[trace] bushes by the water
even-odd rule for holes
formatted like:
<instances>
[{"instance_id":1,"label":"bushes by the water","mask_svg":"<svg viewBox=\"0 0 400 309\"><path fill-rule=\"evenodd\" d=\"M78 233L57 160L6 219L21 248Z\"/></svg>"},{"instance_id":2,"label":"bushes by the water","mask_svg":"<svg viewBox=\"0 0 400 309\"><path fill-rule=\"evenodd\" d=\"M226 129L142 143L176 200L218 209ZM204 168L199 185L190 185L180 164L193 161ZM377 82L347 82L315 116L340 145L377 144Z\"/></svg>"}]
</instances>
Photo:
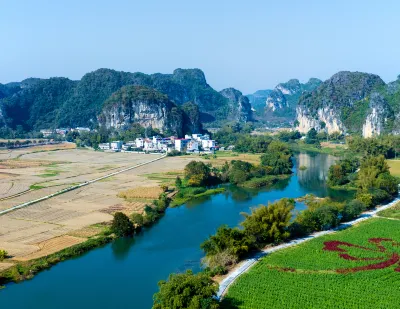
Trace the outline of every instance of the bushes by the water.
<instances>
[{"instance_id":1,"label":"bushes by the water","mask_svg":"<svg viewBox=\"0 0 400 309\"><path fill-rule=\"evenodd\" d=\"M153 309L184 309L188 308L195 309L218 309L220 306L216 297L218 289L218 284L214 282L208 274L204 273L193 274L190 270L185 273L177 274L171 274L166 282L163 280L158 283L159 288L159 292L155 293L154 296Z\"/></svg>"},{"instance_id":2,"label":"bushes by the water","mask_svg":"<svg viewBox=\"0 0 400 309\"><path fill-rule=\"evenodd\" d=\"M216 234L211 236L201 244L201 248L206 254L203 262L213 270L217 267L225 267L236 263L252 250L263 246L268 243L275 243L283 240L289 237L288 228L289 222L294 205L294 200L290 199L283 199L277 202L251 210L251 214L244 214L245 219L241 224L244 229L232 228L223 225L218 229Z\"/></svg>"},{"instance_id":3,"label":"bushes by the water","mask_svg":"<svg viewBox=\"0 0 400 309\"><path fill-rule=\"evenodd\" d=\"M111 231L117 235L119 237L129 236L133 234L134 232L134 227L128 216L121 212L116 212L114 215L114 219L113 219L111 227Z\"/></svg>"}]
</instances>

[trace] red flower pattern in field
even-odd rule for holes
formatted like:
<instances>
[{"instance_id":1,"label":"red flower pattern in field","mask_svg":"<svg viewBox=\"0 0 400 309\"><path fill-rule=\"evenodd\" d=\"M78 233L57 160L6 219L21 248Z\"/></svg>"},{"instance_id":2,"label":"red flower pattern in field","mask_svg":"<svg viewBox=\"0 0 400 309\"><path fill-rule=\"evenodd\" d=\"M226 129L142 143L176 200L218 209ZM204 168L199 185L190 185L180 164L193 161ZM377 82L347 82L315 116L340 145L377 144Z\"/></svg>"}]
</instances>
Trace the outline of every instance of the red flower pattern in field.
<instances>
[{"instance_id":1,"label":"red flower pattern in field","mask_svg":"<svg viewBox=\"0 0 400 309\"><path fill-rule=\"evenodd\" d=\"M380 261L380 262L358 267L350 268L337 269L336 272L341 273L346 273L380 269L386 268L391 266L397 264L397 266L394 270L400 273L400 255L397 253L388 251L385 246L382 245L383 242L390 242L394 246L400 246L400 244L388 238L372 238L367 241L375 246L375 248L366 247L353 244L347 242L339 241L330 241L324 242L324 246L323 250L340 252L339 257L340 257L346 260L357 261ZM362 258L350 255L343 247L356 248L366 251L382 253L384 255L381 257L364 257Z\"/></svg>"}]
</instances>

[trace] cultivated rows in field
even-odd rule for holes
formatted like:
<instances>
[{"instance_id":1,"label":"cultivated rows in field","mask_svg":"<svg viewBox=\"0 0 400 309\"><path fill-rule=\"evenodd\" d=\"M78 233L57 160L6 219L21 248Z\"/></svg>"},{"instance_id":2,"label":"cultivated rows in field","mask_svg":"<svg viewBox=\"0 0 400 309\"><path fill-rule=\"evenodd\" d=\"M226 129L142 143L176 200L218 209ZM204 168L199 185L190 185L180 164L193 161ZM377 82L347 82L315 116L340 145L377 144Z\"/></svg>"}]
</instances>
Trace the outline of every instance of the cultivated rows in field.
<instances>
[{"instance_id":1,"label":"cultivated rows in field","mask_svg":"<svg viewBox=\"0 0 400 309\"><path fill-rule=\"evenodd\" d=\"M12 181L8 181L4 183L0 183L0 198L4 198L29 190L29 186L25 184L23 184L16 182Z\"/></svg>"},{"instance_id":2,"label":"cultivated rows in field","mask_svg":"<svg viewBox=\"0 0 400 309\"><path fill-rule=\"evenodd\" d=\"M227 297L236 302L239 308L387 308L398 308L400 296L400 221L383 219L371 219L349 229L314 239L297 246L273 253L265 257L248 272L241 276L228 290Z\"/></svg>"},{"instance_id":3,"label":"cultivated rows in field","mask_svg":"<svg viewBox=\"0 0 400 309\"><path fill-rule=\"evenodd\" d=\"M46 256L59 251L63 249L80 243L86 240L85 238L81 238L66 235L58 237L38 243L39 250L38 251L17 259L21 261L35 259Z\"/></svg>"},{"instance_id":4,"label":"cultivated rows in field","mask_svg":"<svg viewBox=\"0 0 400 309\"><path fill-rule=\"evenodd\" d=\"M157 199L162 192L161 188L159 187L136 187L138 188L134 188L123 191L118 193L118 197L123 198L128 200L137 198L150 199Z\"/></svg>"}]
</instances>

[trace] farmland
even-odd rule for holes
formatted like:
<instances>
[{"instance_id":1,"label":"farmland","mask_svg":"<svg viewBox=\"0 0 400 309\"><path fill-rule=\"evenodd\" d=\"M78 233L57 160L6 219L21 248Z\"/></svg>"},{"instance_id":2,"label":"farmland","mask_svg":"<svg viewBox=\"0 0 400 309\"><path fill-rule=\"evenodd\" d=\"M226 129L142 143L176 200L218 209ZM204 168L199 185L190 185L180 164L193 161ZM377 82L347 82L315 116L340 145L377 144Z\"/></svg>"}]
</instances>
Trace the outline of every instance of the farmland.
<instances>
[{"instance_id":1,"label":"farmland","mask_svg":"<svg viewBox=\"0 0 400 309\"><path fill-rule=\"evenodd\" d=\"M88 229L95 224L111 221L113 212L120 211L129 214L142 211L147 202L157 197L159 192L160 179L147 177L147 174L174 172L183 168L193 157L169 157L66 193L0 216L0 248L6 250L14 260L23 260L45 255L85 240L94 235ZM127 167L132 166L155 159L156 156L139 154L98 152L86 149L75 149L74 144L60 144L20 149L0 151L0 211L19 204L36 199L80 183L100 177ZM72 237L84 238L78 240Z\"/></svg>"},{"instance_id":2,"label":"farmland","mask_svg":"<svg viewBox=\"0 0 400 309\"><path fill-rule=\"evenodd\" d=\"M248 272L241 276L229 289L226 298L236 304L238 308L378 308L397 308L400 297L400 221L380 218L374 218L346 230L314 239L297 246L273 253L265 257Z\"/></svg>"}]
</instances>

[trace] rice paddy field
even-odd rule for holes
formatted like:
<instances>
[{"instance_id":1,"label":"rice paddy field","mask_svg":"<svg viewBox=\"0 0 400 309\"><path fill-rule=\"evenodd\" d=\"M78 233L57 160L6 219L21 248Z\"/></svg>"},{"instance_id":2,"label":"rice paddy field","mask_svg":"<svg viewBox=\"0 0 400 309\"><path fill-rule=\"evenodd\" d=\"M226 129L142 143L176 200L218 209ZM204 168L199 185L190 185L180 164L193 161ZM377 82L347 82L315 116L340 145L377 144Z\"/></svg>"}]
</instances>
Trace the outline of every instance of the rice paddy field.
<instances>
[{"instance_id":1,"label":"rice paddy field","mask_svg":"<svg viewBox=\"0 0 400 309\"><path fill-rule=\"evenodd\" d=\"M348 229L308 241L298 246L279 251L263 258L251 269L240 277L229 289L225 298L238 307L251 309L260 308L399 308L400 298L400 221L381 218L373 218Z\"/></svg>"}]
</instances>

